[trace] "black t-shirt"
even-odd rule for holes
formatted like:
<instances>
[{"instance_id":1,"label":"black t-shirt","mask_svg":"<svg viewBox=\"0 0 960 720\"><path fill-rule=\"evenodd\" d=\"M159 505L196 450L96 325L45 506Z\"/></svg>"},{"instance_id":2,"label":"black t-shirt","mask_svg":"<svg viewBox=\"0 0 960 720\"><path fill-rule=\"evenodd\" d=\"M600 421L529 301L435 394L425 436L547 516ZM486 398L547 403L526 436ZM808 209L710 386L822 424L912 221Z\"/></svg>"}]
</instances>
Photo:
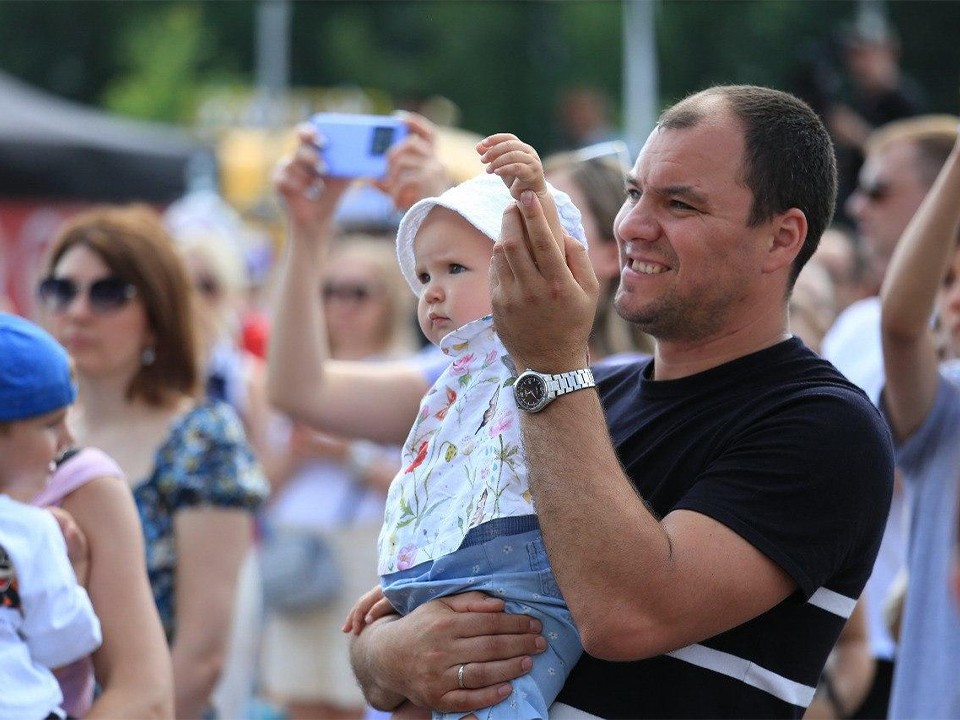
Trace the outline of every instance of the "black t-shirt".
<instances>
[{"instance_id":1,"label":"black t-shirt","mask_svg":"<svg viewBox=\"0 0 960 720\"><path fill-rule=\"evenodd\" d=\"M812 696L823 665L872 570L891 501L894 451L887 427L865 394L795 338L678 381L651 381L653 361L598 365L595 371L614 446L628 476L658 517L680 508L702 513L728 526L769 557L797 582L799 590L770 611L736 628L670 654L634 662L607 662L583 655L557 700L606 718L673 717L800 717Z\"/></svg>"}]
</instances>

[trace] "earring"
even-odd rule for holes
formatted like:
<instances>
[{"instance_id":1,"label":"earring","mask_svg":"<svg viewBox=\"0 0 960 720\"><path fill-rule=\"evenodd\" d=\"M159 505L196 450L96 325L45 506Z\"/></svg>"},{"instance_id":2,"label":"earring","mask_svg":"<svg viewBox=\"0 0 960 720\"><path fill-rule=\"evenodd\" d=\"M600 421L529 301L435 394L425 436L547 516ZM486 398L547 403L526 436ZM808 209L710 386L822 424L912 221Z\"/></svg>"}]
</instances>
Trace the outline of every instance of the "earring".
<instances>
[{"instance_id":1,"label":"earring","mask_svg":"<svg viewBox=\"0 0 960 720\"><path fill-rule=\"evenodd\" d=\"M149 366L153 364L156 359L156 353L154 347L149 346L144 348L141 354L141 362L143 366Z\"/></svg>"}]
</instances>

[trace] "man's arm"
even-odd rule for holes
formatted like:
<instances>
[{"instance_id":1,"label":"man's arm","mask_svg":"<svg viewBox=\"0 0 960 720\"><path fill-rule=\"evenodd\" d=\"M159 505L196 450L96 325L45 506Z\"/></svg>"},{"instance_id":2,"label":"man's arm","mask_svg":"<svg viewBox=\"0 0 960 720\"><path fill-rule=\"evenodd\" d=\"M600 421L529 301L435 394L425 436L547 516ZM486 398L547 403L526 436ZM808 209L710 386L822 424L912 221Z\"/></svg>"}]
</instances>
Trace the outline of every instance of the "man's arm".
<instances>
[{"instance_id":1,"label":"man's arm","mask_svg":"<svg viewBox=\"0 0 960 720\"><path fill-rule=\"evenodd\" d=\"M466 712L495 704L511 693L509 681L527 673L532 665L531 655L541 652L546 646L539 621L528 616L503 613L503 601L475 592L430 601L403 617L392 615L375 621L354 638L351 647L351 661L355 674L367 700L375 708L393 710L408 699L415 705L446 711ZM458 671L463 663L464 689L458 686Z\"/></svg>"},{"instance_id":2,"label":"man's arm","mask_svg":"<svg viewBox=\"0 0 960 720\"><path fill-rule=\"evenodd\" d=\"M891 260L881 292L881 327L886 383L883 393L886 413L895 436L900 440L907 438L917 429L933 406L938 380L938 360L929 321L946 268L955 251L960 221L960 145L955 145L933 186L904 232Z\"/></svg>"},{"instance_id":3,"label":"man's arm","mask_svg":"<svg viewBox=\"0 0 960 720\"><path fill-rule=\"evenodd\" d=\"M552 566L589 654L609 660L631 660L650 657L705 639L740 624L773 607L796 589L794 581L776 564L725 525L702 514L685 510L673 511L660 521L651 513L624 474L613 450L596 393L580 392L559 398L542 412L522 418L523 435L530 466L530 481ZM576 443L562 442L559 438L577 438Z\"/></svg>"},{"instance_id":4,"label":"man's arm","mask_svg":"<svg viewBox=\"0 0 960 720\"><path fill-rule=\"evenodd\" d=\"M659 520L650 512L625 475L614 452L598 397L592 392L576 392L557 399L541 413L523 416L522 426L530 473L530 483L554 572L577 625L586 651L597 657L616 660L648 658L706 638L740 624L773 607L796 589L795 582L775 563L723 524L692 511L678 510ZM565 258L552 237L535 196L530 193L520 208L506 211L501 240L495 247L490 284L497 328L518 367L554 373L583 368L596 295L596 281L584 249L567 237Z\"/></svg>"}]
</instances>

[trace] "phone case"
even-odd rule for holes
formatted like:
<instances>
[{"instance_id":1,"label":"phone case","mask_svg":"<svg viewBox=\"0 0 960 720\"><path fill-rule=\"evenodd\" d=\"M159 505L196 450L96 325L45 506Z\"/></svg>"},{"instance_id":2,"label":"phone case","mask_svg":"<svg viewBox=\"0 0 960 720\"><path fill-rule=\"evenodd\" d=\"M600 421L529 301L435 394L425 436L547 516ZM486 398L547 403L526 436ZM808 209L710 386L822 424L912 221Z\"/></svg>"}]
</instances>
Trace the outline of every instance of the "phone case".
<instances>
[{"instance_id":1,"label":"phone case","mask_svg":"<svg viewBox=\"0 0 960 720\"><path fill-rule=\"evenodd\" d=\"M322 137L321 151L326 167L326 174L337 177L361 178L382 178L386 172L386 154L389 148L406 136L407 128L401 119L391 116L333 113L320 113L311 117L311 121Z\"/></svg>"}]
</instances>

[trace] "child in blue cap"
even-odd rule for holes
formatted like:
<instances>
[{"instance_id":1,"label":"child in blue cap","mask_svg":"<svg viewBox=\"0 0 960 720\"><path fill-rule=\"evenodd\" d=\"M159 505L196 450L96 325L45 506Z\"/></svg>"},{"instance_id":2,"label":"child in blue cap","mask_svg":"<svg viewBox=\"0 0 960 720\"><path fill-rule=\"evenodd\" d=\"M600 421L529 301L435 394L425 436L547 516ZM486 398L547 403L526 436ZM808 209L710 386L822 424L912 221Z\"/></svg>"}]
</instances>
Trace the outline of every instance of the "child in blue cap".
<instances>
[{"instance_id":1,"label":"child in blue cap","mask_svg":"<svg viewBox=\"0 0 960 720\"><path fill-rule=\"evenodd\" d=\"M72 441L66 425L66 410L77 396L66 352L47 332L19 316L0 312L0 689L0 718L65 718L60 687L51 670L93 652L102 642L100 626L87 593L78 583L60 527L51 512L27 505L43 488L55 459ZM86 558L77 558L77 567L85 574Z\"/></svg>"}]
</instances>

